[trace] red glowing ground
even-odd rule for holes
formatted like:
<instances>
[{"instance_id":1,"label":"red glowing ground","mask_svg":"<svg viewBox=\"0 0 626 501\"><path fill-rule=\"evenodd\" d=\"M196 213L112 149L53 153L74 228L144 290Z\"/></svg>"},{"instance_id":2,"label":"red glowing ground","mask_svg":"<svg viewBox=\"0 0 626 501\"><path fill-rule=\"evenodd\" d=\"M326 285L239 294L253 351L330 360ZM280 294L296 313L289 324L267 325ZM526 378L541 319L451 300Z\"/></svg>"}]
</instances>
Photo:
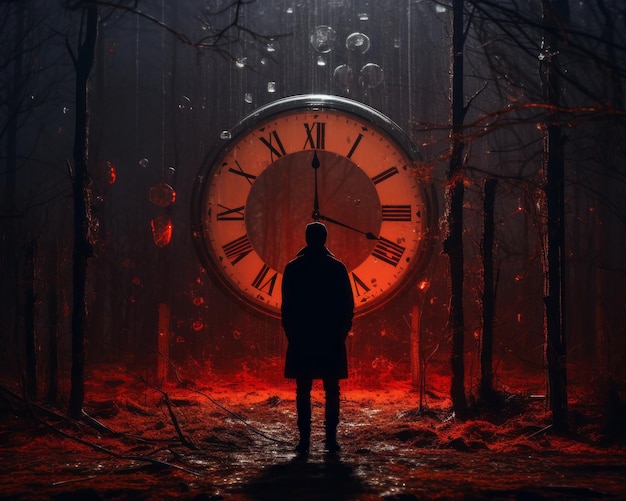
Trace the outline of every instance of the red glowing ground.
<instances>
[{"instance_id":1,"label":"red glowing ground","mask_svg":"<svg viewBox=\"0 0 626 501\"><path fill-rule=\"evenodd\" d=\"M602 444L599 428L600 415L580 396L570 405L575 429L569 437L557 437L544 428L550 424L544 401L519 394L511 397L505 410L460 424L449 411L446 377L430 377L424 412L418 412L418 395L404 382L380 384L378 389L364 388L349 380L342 387L342 419L338 436L343 448L338 458L323 455L322 392L315 386L313 449L307 461L297 461L292 451L296 440L293 384L277 377L263 380L242 373L229 377L213 375L195 383L193 388L172 383L157 390L142 381L142 374L109 367L90 373L84 411L114 433L83 423L76 423L33 408L34 417L6 390L0 392L0 468L0 499L123 499L330 500L499 499L592 499L609 496L613 499L626 499L626 446Z\"/></svg>"}]
</instances>

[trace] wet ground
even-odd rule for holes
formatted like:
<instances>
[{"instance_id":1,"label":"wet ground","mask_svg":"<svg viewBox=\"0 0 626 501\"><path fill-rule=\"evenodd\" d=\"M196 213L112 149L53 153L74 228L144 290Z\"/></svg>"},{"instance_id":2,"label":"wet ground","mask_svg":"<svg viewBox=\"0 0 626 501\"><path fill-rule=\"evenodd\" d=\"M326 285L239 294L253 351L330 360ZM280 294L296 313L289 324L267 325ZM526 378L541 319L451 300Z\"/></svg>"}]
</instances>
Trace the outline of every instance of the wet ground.
<instances>
[{"instance_id":1,"label":"wet ground","mask_svg":"<svg viewBox=\"0 0 626 501\"><path fill-rule=\"evenodd\" d=\"M598 414L582 403L573 404L571 413L576 424L572 433L564 438L551 434L544 401L513 394L502 411L462 423L453 418L443 387L429 392L422 412L418 407L418 397L405 382L379 389L363 388L347 381L342 388L342 421L338 435L343 449L337 456L323 453L323 392L314 388L314 426L312 452L307 458L297 457L293 451L295 440L294 384L282 381L259 381L247 375L185 387L177 384L156 388L127 373L108 370L93 374L87 387L86 418L80 422L71 421L55 406L31 406L30 410L6 390L15 391L8 383L0 394L0 499L95 499L298 500L381 500L407 501L417 499L626 499L626 447L604 443L598 431Z\"/></svg>"}]
</instances>

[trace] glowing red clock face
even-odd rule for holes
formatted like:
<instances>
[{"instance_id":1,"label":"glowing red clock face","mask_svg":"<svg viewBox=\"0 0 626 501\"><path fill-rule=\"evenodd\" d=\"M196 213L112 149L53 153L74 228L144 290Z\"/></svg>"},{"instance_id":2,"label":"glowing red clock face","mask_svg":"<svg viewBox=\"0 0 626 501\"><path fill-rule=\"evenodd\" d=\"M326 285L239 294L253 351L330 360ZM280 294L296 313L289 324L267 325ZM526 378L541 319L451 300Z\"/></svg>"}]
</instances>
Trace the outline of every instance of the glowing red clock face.
<instances>
[{"instance_id":1,"label":"glowing red clock face","mask_svg":"<svg viewBox=\"0 0 626 501\"><path fill-rule=\"evenodd\" d=\"M217 157L202 182L197 210L201 216L196 235L210 268L225 287L256 310L272 316L280 315L282 273L286 264L304 244L304 228L316 215L328 228L328 247L348 268L352 282L356 315L378 308L399 292L423 268L430 210L423 182L416 173L413 160L392 136L363 117L345 110L322 107L318 109L290 109L258 121L233 138ZM317 179L317 205L315 205L316 175Z\"/></svg>"}]
</instances>

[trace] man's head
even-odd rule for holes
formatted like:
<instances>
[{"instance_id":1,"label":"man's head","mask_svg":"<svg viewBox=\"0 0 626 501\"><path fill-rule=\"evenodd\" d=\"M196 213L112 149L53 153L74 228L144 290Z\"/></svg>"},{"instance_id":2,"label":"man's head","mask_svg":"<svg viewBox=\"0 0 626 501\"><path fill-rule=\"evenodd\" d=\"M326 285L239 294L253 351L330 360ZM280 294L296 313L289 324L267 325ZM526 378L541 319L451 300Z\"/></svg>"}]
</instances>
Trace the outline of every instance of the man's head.
<instances>
[{"instance_id":1,"label":"man's head","mask_svg":"<svg viewBox=\"0 0 626 501\"><path fill-rule=\"evenodd\" d=\"M327 230L324 224L318 222L314 222L306 225L305 236L307 245L313 247L323 247L325 244L327 236Z\"/></svg>"}]
</instances>

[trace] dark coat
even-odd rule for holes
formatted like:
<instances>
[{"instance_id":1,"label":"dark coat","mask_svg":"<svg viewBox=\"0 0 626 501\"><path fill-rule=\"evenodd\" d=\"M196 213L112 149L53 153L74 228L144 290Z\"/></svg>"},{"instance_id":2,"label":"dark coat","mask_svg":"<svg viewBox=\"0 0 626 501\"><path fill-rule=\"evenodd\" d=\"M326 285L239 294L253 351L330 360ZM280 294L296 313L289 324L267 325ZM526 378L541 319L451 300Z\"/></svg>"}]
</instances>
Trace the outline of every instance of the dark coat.
<instances>
[{"instance_id":1,"label":"dark coat","mask_svg":"<svg viewBox=\"0 0 626 501\"><path fill-rule=\"evenodd\" d=\"M345 266L324 247L315 247L307 246L298 253L296 258L288 263L284 272L282 284L282 324L288 340L288 346L284 374L286 378L348 378L345 340L352 325L354 302L349 277Z\"/></svg>"}]
</instances>

